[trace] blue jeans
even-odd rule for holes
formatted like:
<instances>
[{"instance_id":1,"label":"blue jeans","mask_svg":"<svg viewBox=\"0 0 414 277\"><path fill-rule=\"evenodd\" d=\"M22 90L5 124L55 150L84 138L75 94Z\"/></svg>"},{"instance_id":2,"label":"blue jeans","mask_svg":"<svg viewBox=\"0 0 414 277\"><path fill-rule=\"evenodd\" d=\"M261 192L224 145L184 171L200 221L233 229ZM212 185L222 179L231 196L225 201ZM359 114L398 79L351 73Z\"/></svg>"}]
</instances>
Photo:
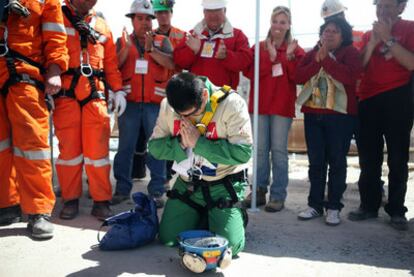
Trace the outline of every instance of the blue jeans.
<instances>
[{"instance_id":1,"label":"blue jeans","mask_svg":"<svg viewBox=\"0 0 414 277\"><path fill-rule=\"evenodd\" d=\"M307 146L309 162L309 179L311 184L308 199L308 205L322 214L323 208L335 210L341 210L343 206L341 199L346 187L347 163L346 157L349 150L351 140L356 124L357 120L356 116L339 114L316 114L306 113L304 118L305 132L305 137ZM328 174L328 200L326 204L324 201L326 179ZM329 170L327 175L328 166Z\"/></svg>"},{"instance_id":2,"label":"blue jeans","mask_svg":"<svg viewBox=\"0 0 414 277\"><path fill-rule=\"evenodd\" d=\"M119 140L118 151L114 159L114 176L117 181L115 193L129 196L133 185L131 174L134 154L138 137L142 126L148 139L151 135L155 126L159 111L159 105L155 104L128 102L125 112L118 118ZM165 165L165 161L157 160L148 153L146 160L146 162L151 174L151 179L148 185L148 191L150 195L159 196L164 193L164 185L166 181Z\"/></svg>"},{"instance_id":3,"label":"blue jeans","mask_svg":"<svg viewBox=\"0 0 414 277\"><path fill-rule=\"evenodd\" d=\"M292 122L292 118L284 117L276 115L259 115L258 126L258 139L257 176L258 174L257 181L258 187L266 191L270 181L270 158L272 162L272 183L270 187L270 197L272 200L283 201L286 199L288 182L288 152L287 148L288 144L288 135Z\"/></svg>"}]
</instances>

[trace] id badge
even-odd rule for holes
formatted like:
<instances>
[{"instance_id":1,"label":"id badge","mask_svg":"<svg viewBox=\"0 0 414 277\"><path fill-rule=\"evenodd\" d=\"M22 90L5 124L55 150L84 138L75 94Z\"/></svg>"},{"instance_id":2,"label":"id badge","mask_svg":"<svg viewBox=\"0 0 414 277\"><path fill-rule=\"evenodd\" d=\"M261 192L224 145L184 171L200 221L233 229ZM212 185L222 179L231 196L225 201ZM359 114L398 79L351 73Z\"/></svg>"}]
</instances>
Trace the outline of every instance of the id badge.
<instances>
[{"instance_id":1,"label":"id badge","mask_svg":"<svg viewBox=\"0 0 414 277\"><path fill-rule=\"evenodd\" d=\"M278 77L283 75L283 69L281 64L279 63L272 65L272 77Z\"/></svg>"},{"instance_id":2,"label":"id badge","mask_svg":"<svg viewBox=\"0 0 414 277\"><path fill-rule=\"evenodd\" d=\"M206 41L203 46L203 48L200 56L203 57L208 58L212 58L214 53L215 43L215 41Z\"/></svg>"},{"instance_id":3,"label":"id badge","mask_svg":"<svg viewBox=\"0 0 414 277\"><path fill-rule=\"evenodd\" d=\"M137 59L135 65L135 73L138 74L147 74L148 72L148 61L144 59Z\"/></svg>"}]
</instances>

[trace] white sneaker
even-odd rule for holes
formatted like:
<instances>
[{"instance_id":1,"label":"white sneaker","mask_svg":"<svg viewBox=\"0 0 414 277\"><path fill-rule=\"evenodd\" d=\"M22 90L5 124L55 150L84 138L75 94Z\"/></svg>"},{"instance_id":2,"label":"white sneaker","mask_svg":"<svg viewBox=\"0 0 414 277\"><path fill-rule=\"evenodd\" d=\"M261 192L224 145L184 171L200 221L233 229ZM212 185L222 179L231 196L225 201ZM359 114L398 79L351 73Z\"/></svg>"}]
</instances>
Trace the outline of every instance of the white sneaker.
<instances>
[{"instance_id":1,"label":"white sneaker","mask_svg":"<svg viewBox=\"0 0 414 277\"><path fill-rule=\"evenodd\" d=\"M329 209L327 211L327 215L325 221L327 225L335 226L339 224L341 222L339 214L339 210L335 210Z\"/></svg>"},{"instance_id":2,"label":"white sneaker","mask_svg":"<svg viewBox=\"0 0 414 277\"><path fill-rule=\"evenodd\" d=\"M304 211L300 212L298 215L298 219L301 220L309 220L314 218L321 217L323 214L320 213L316 210L313 208L309 207Z\"/></svg>"}]
</instances>

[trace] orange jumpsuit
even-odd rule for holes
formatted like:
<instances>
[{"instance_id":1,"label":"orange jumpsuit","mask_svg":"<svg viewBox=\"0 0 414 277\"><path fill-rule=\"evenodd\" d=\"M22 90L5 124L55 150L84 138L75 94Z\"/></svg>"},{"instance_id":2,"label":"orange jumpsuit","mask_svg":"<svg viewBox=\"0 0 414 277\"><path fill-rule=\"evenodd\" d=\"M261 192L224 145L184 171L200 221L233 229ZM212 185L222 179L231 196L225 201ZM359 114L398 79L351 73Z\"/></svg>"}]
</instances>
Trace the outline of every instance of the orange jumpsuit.
<instances>
[{"instance_id":1,"label":"orange jumpsuit","mask_svg":"<svg viewBox=\"0 0 414 277\"><path fill-rule=\"evenodd\" d=\"M7 97L0 96L0 209L19 204L25 214L46 214L51 213L55 202L55 198L52 188L52 173L50 151L48 140L49 132L49 115L44 98L44 92L32 84L20 82L9 87ZM0 40L4 41L6 27L8 32L7 44L9 48L19 53L46 68L52 64L58 65L63 72L67 69L68 59L66 45L66 38L60 4L59 0L46 0L42 1L23 0L19 2L29 10L30 14L26 19L14 13L9 14L6 24L2 23L0 30ZM38 68L21 61L14 62L18 74L27 74L30 78L43 82L43 77ZM5 83L9 78L9 73L5 58L0 56L0 87L4 87Z\"/></svg>"},{"instance_id":2,"label":"orange jumpsuit","mask_svg":"<svg viewBox=\"0 0 414 277\"><path fill-rule=\"evenodd\" d=\"M59 149L60 153L56 163L57 174L62 193L62 197L65 201L79 198L82 193L82 171L84 165L87 174L91 195L94 201L104 201L112 199L112 189L110 181L110 171L109 148L110 127L109 116L107 112L107 105L104 99L93 99L83 106L78 103L90 95L92 89L87 78L81 75L75 89L75 98L67 97L58 97L55 101L55 110L53 114L56 135L59 141ZM89 56L89 62L93 69L104 69L106 81L114 92L119 91L122 87L122 79L117 67L118 63L116 53L116 48L114 44L111 32L104 19L96 15L92 10L84 19L95 30L101 34L99 41L95 44L88 42L87 49ZM64 22L68 38L67 43L70 58L69 69L79 68L81 62L80 57L81 50L80 35L68 18L64 15ZM69 90L73 75L63 74L63 89ZM95 85L98 91L103 94L105 89L103 82L95 78ZM73 14L72 7L68 4L69 8Z\"/></svg>"}]
</instances>

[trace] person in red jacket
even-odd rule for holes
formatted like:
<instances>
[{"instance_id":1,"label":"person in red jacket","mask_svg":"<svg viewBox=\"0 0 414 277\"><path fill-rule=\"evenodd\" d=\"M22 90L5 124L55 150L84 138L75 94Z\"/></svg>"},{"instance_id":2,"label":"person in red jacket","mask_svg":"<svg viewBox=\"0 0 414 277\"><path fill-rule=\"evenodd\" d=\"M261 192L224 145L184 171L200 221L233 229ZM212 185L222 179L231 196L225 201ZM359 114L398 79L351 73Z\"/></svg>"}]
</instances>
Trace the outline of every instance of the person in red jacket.
<instances>
[{"instance_id":1,"label":"person in red jacket","mask_svg":"<svg viewBox=\"0 0 414 277\"><path fill-rule=\"evenodd\" d=\"M227 0L203 0L202 5L204 9L204 19L193 28L190 32L186 39L181 42L174 50L173 57L176 65L197 75L207 76L214 84L219 86L228 85L236 90L239 82L239 73L250 65L253 60L249 47L248 39L242 31L232 26L226 17L226 8Z\"/></svg>"},{"instance_id":2,"label":"person in red jacket","mask_svg":"<svg viewBox=\"0 0 414 277\"><path fill-rule=\"evenodd\" d=\"M267 187L270 181L270 172L272 172L272 180L269 201L264 209L269 212L282 211L287 194L288 178L288 135L292 120L295 115L296 85L293 77L298 63L305 54L304 50L298 46L297 41L292 39L291 32L291 14L289 9L281 5L273 9L270 20L271 25L266 40L260 42L259 89L259 113L258 128L259 132L258 141L258 180L257 205L265 205L266 199ZM253 82L254 74L254 65L253 62L246 74ZM249 113L253 112L253 101L255 92L251 92L249 102ZM246 205L250 205L252 195L248 195L244 203ZM253 55L256 46L251 48ZM270 155L272 160L270 165Z\"/></svg>"},{"instance_id":3,"label":"person in red jacket","mask_svg":"<svg viewBox=\"0 0 414 277\"><path fill-rule=\"evenodd\" d=\"M372 30L365 33L363 39L364 47L362 51L364 70L358 94L360 100L359 105L360 138L359 147L359 152L361 172L359 182L359 188L361 204L358 210L349 213L349 220L363 220L377 217L381 202L381 170L383 162L384 146L384 139L387 147L387 162L389 170L388 181L389 194L387 203L384 208L391 218L391 226L399 230L408 230L408 223L405 214L407 210L404 204L407 187L410 138L413 122L413 109L411 87L410 83L414 65L414 21L401 20L400 16L407 4L407 0L375 0L378 21L374 22Z\"/></svg>"},{"instance_id":4,"label":"person in red jacket","mask_svg":"<svg viewBox=\"0 0 414 277\"><path fill-rule=\"evenodd\" d=\"M362 68L358 50L352 44L352 28L344 18L334 18L325 22L320 29L320 40L317 46L306 55L298 67L295 78L298 84L306 84L298 98L298 102L303 103L302 110L304 114L305 136L308 151L310 190L308 198L308 208L298 214L298 219L307 220L322 216L324 212L324 208L327 209L326 224L331 225L340 225L340 211L343 207L341 199L346 187L347 162L346 157L357 118L356 116L357 106L355 93L356 83ZM328 202L324 201L326 182L326 176L328 176Z\"/></svg>"}]
</instances>

